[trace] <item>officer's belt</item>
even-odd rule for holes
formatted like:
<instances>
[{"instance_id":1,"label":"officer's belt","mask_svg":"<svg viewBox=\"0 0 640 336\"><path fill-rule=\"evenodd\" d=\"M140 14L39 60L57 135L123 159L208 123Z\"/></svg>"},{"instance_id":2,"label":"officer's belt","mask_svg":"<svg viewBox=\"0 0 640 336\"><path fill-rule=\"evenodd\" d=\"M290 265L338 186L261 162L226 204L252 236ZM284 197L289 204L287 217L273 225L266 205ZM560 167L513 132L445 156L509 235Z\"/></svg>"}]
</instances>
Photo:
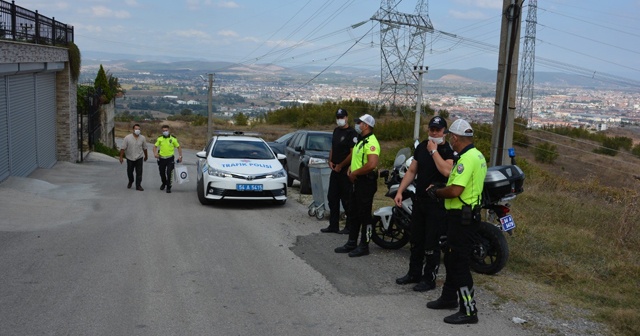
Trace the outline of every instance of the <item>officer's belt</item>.
<instances>
[{"instance_id":1,"label":"officer's belt","mask_svg":"<svg viewBox=\"0 0 640 336\"><path fill-rule=\"evenodd\" d=\"M172 156L165 156L167 157L160 156L161 159L169 159L174 157L174 155L170 155Z\"/></svg>"}]
</instances>

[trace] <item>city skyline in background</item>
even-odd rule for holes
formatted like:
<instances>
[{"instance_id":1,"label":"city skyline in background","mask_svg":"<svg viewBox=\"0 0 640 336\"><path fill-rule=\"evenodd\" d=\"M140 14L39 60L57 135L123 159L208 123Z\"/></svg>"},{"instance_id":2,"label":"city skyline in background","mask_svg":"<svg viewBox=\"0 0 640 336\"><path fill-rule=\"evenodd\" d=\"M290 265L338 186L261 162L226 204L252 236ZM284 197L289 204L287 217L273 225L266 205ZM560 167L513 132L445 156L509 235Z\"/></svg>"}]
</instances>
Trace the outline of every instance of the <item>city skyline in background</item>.
<instances>
[{"instance_id":1,"label":"city skyline in background","mask_svg":"<svg viewBox=\"0 0 640 336\"><path fill-rule=\"evenodd\" d=\"M324 67L342 66L381 69L379 23L370 19L380 7L380 1L364 0L335 1L285 0L264 1L252 0L187 0L183 1L105 0L17 0L17 5L74 26L76 43L81 51L141 55L179 59L194 59L251 64L272 64L289 68L312 66ZM632 15L640 11L640 0L623 0L614 2L565 0L538 1L536 58L545 61L536 63L536 71L571 71L562 66L567 64L598 73L605 73L640 81L640 20ZM429 16L436 31L427 35L424 65L434 69L468 69L478 67L497 70L498 50L503 0L452 0L429 2ZM414 13L416 1L400 1L396 10L406 13ZM528 5L525 0L522 15L521 39L524 39Z\"/></svg>"}]
</instances>

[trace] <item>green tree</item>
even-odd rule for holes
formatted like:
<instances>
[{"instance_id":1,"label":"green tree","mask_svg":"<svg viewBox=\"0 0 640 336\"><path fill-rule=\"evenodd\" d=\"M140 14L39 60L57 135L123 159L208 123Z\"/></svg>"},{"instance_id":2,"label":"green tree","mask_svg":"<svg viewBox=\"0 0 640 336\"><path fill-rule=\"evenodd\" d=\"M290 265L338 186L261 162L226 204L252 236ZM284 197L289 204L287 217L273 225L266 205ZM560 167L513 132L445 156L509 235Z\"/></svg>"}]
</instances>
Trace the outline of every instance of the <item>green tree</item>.
<instances>
[{"instance_id":1,"label":"green tree","mask_svg":"<svg viewBox=\"0 0 640 336\"><path fill-rule=\"evenodd\" d=\"M557 146L549 143L544 142L537 145L534 149L534 157L537 162L553 164L559 156L557 149Z\"/></svg>"},{"instance_id":2,"label":"green tree","mask_svg":"<svg viewBox=\"0 0 640 336\"><path fill-rule=\"evenodd\" d=\"M238 113L234 118L236 125L241 126L247 126L248 124L248 118L242 113Z\"/></svg>"},{"instance_id":3,"label":"green tree","mask_svg":"<svg viewBox=\"0 0 640 336\"><path fill-rule=\"evenodd\" d=\"M113 97L113 93L110 87L106 72L101 64L98 72L96 77L94 81L94 87L97 91L101 93L101 103L106 104L110 102Z\"/></svg>"}]
</instances>

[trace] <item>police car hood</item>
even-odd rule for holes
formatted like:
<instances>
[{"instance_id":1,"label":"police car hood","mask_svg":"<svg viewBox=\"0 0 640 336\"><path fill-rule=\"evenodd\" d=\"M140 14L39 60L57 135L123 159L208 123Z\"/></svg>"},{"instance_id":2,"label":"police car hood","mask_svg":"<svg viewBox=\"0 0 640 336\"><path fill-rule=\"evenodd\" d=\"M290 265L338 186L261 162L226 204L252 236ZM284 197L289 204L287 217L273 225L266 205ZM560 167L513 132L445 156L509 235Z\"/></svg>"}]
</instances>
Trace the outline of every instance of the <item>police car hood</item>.
<instances>
[{"instance_id":1,"label":"police car hood","mask_svg":"<svg viewBox=\"0 0 640 336\"><path fill-rule=\"evenodd\" d=\"M214 160L209 160L209 165L213 168L228 172L251 175L273 172L283 169L281 163L276 159L263 160L249 159L218 159Z\"/></svg>"}]
</instances>

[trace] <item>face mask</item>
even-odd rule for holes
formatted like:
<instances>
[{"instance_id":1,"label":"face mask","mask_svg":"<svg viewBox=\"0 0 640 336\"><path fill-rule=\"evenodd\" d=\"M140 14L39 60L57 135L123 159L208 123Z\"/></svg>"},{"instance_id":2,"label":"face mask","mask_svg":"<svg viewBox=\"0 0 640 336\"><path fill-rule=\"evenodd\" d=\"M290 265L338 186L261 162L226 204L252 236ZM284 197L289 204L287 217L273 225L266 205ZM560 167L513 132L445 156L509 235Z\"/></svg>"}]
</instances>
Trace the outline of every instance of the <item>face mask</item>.
<instances>
[{"instance_id":1,"label":"face mask","mask_svg":"<svg viewBox=\"0 0 640 336\"><path fill-rule=\"evenodd\" d=\"M338 126L342 127L346 125L346 120L344 119L336 119L336 122Z\"/></svg>"},{"instance_id":2,"label":"face mask","mask_svg":"<svg viewBox=\"0 0 640 336\"><path fill-rule=\"evenodd\" d=\"M359 134L363 133L362 132L361 127L360 129L360 124L356 124L355 127L355 131Z\"/></svg>"},{"instance_id":3,"label":"face mask","mask_svg":"<svg viewBox=\"0 0 640 336\"><path fill-rule=\"evenodd\" d=\"M444 142L444 138L442 137L438 138L429 136L428 139L428 140L432 141L438 145L439 145Z\"/></svg>"},{"instance_id":4,"label":"face mask","mask_svg":"<svg viewBox=\"0 0 640 336\"><path fill-rule=\"evenodd\" d=\"M169 131L164 131L162 132L163 136L168 137L169 135Z\"/></svg>"},{"instance_id":5,"label":"face mask","mask_svg":"<svg viewBox=\"0 0 640 336\"><path fill-rule=\"evenodd\" d=\"M134 131L135 136L136 135L140 135L141 130L137 129L135 130Z\"/></svg>"}]
</instances>

